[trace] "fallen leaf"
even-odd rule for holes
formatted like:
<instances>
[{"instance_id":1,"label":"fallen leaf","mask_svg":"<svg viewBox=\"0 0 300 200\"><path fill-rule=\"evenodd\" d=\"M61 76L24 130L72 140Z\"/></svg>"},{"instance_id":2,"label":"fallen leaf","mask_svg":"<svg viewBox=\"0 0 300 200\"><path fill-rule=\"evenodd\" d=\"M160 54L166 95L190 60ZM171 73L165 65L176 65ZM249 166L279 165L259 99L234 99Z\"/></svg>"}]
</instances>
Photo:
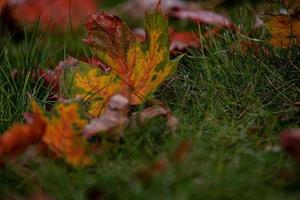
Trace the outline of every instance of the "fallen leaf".
<instances>
[{"instance_id":1,"label":"fallen leaf","mask_svg":"<svg viewBox=\"0 0 300 200\"><path fill-rule=\"evenodd\" d=\"M3 7L4 8L6 6L7 2L7 0L0 0L0 14Z\"/></svg>"},{"instance_id":2,"label":"fallen leaf","mask_svg":"<svg viewBox=\"0 0 300 200\"><path fill-rule=\"evenodd\" d=\"M300 18L298 17L294 17L286 15L276 15L271 17L269 21L266 22L266 25L272 36L271 40L268 42L272 45L276 47L284 48L288 48L294 45L299 45L300 43Z\"/></svg>"},{"instance_id":3,"label":"fallen leaf","mask_svg":"<svg viewBox=\"0 0 300 200\"><path fill-rule=\"evenodd\" d=\"M198 23L202 23L230 29L235 29L235 25L233 23L227 16L213 12L213 11L200 10L199 8L198 10L192 9L179 9L171 12L169 15L173 17L181 19L185 19L192 20Z\"/></svg>"},{"instance_id":4,"label":"fallen leaf","mask_svg":"<svg viewBox=\"0 0 300 200\"><path fill-rule=\"evenodd\" d=\"M81 135L81 130L86 126L88 121L82 116L80 104L75 102L69 103L62 103L60 102L56 104L52 113L49 117L43 117L47 124L47 127L43 136L42 141L49 149L59 157L65 158L68 163L76 166L80 165L82 166L90 164L91 160L87 155L86 143L84 139Z\"/></svg>"},{"instance_id":5,"label":"fallen leaf","mask_svg":"<svg viewBox=\"0 0 300 200\"><path fill-rule=\"evenodd\" d=\"M144 181L148 181L152 179L153 177L161 174L167 170L170 166L169 166L170 164L167 158L162 158L141 169L139 169L136 173L137 177L142 180Z\"/></svg>"},{"instance_id":6,"label":"fallen leaf","mask_svg":"<svg viewBox=\"0 0 300 200\"><path fill-rule=\"evenodd\" d=\"M296 128L292 129L287 129L281 132L281 144L283 149L290 154L298 161L300 161L300 130L299 128Z\"/></svg>"},{"instance_id":7,"label":"fallen leaf","mask_svg":"<svg viewBox=\"0 0 300 200\"><path fill-rule=\"evenodd\" d=\"M141 18L144 14L146 12L150 10L154 10L157 6L159 2L162 12L166 15L170 12L175 9L181 8L183 9L194 8L198 8L200 4L193 2L188 2L180 0L164 0L160 1L156 0L129 0L122 4L116 8L115 8L110 12L120 15L122 15L122 13L126 14L130 13L130 17L137 19ZM136 12L131 12L134 10Z\"/></svg>"},{"instance_id":8,"label":"fallen leaf","mask_svg":"<svg viewBox=\"0 0 300 200\"><path fill-rule=\"evenodd\" d=\"M106 109L99 119L93 119L84 129L82 133L86 138L90 138L95 135L105 135L110 138L114 139L118 139L123 135L122 132L125 125L128 120L127 114L128 112L128 106L129 102L128 99L121 95L115 95L110 98Z\"/></svg>"},{"instance_id":9,"label":"fallen leaf","mask_svg":"<svg viewBox=\"0 0 300 200\"><path fill-rule=\"evenodd\" d=\"M38 107L34 102L33 105L33 114L26 114L30 119L28 124L16 124L7 130L0 138L0 159L3 163L7 159L12 159L25 151L30 146L34 144L39 143L45 131L47 126L45 122L41 116L41 112Z\"/></svg>"},{"instance_id":10,"label":"fallen leaf","mask_svg":"<svg viewBox=\"0 0 300 200\"><path fill-rule=\"evenodd\" d=\"M300 1L298 0L284 0L285 4L285 6L288 10L288 13L291 14L296 14L298 13L299 15L300 7Z\"/></svg>"},{"instance_id":11,"label":"fallen leaf","mask_svg":"<svg viewBox=\"0 0 300 200\"><path fill-rule=\"evenodd\" d=\"M171 50L172 54L176 54L177 52L181 52L185 50L189 47L196 47L194 48L200 47L200 40L199 36L192 32L174 32L172 33L171 34L171 39L170 52Z\"/></svg>"},{"instance_id":12,"label":"fallen leaf","mask_svg":"<svg viewBox=\"0 0 300 200\"><path fill-rule=\"evenodd\" d=\"M192 140L188 140L190 139L186 140L183 140L177 148L176 150L171 157L171 160L177 164L181 164L184 160L186 160L188 154L191 148L192 144Z\"/></svg>"},{"instance_id":13,"label":"fallen leaf","mask_svg":"<svg viewBox=\"0 0 300 200\"><path fill-rule=\"evenodd\" d=\"M95 13L97 9L96 3L92 0L84 0L86 1L78 0L23 0L21 1L11 1L10 4L11 15L18 23L22 23L31 24L39 21L43 27L49 27L54 30L65 31L63 30L73 28L75 29L79 28L85 22L89 15Z\"/></svg>"},{"instance_id":14,"label":"fallen leaf","mask_svg":"<svg viewBox=\"0 0 300 200\"><path fill-rule=\"evenodd\" d=\"M146 108L140 112L136 112L132 114L131 121L134 127L137 122L139 122L142 126L150 120L158 116L165 117L167 120L167 125L171 131L172 132L174 133L177 129L179 125L179 123L178 119L174 116L169 108L165 106L162 102L158 101L154 101L153 106Z\"/></svg>"},{"instance_id":15,"label":"fallen leaf","mask_svg":"<svg viewBox=\"0 0 300 200\"><path fill-rule=\"evenodd\" d=\"M50 116L46 116L37 105L36 103L33 103L33 114L28 113L24 115L28 124L17 124L5 132L3 136L0 137L0 157L11 159L24 152L29 147L34 144L40 144L46 147L57 157L65 158L68 163L75 166L82 165L86 165L91 162L90 158L86 155L85 140L81 135L81 131L87 123L87 120L81 116L79 103L62 103L58 102Z\"/></svg>"},{"instance_id":16,"label":"fallen leaf","mask_svg":"<svg viewBox=\"0 0 300 200\"><path fill-rule=\"evenodd\" d=\"M182 32L177 32L171 29L169 31L169 35L171 43L169 49L170 50L172 55L177 55L175 54L181 53L190 47L194 47L196 48L200 46L200 38L195 33L191 32L186 32L188 31ZM145 41L146 39L146 34L144 30L140 28L136 28L138 29L134 29L133 31L138 38L142 41Z\"/></svg>"},{"instance_id":17,"label":"fallen leaf","mask_svg":"<svg viewBox=\"0 0 300 200\"><path fill-rule=\"evenodd\" d=\"M83 62L77 61L76 67L69 67L65 69L62 85L66 86L68 89L67 97L79 97L89 102L91 106L89 112L94 116L99 116L108 100L111 96L118 93L123 95L128 98L131 105L136 105L145 101L162 83L167 78L175 72L181 57L177 57L174 61L169 59L169 54L168 25L167 20L159 10L146 14L146 22L145 29L148 37L144 43L139 40L132 32L125 23L115 16L109 15L103 12L91 16L87 24L88 36L84 41L91 46L94 54L103 64L112 70L108 73L97 67Z\"/></svg>"},{"instance_id":18,"label":"fallen leaf","mask_svg":"<svg viewBox=\"0 0 300 200\"><path fill-rule=\"evenodd\" d=\"M192 140L183 140L171 155L167 157L163 156L149 165L145 166L137 171L136 174L138 178L144 181L148 181L152 179L154 177L160 175L170 169L171 167L181 165L186 159L192 144Z\"/></svg>"},{"instance_id":19,"label":"fallen leaf","mask_svg":"<svg viewBox=\"0 0 300 200\"><path fill-rule=\"evenodd\" d=\"M59 91L59 84L60 76L62 72L62 69L57 68L53 70L49 70L45 71L44 69L41 69L39 72L39 77L44 79L45 83L46 86L51 88L54 92L58 93Z\"/></svg>"}]
</instances>

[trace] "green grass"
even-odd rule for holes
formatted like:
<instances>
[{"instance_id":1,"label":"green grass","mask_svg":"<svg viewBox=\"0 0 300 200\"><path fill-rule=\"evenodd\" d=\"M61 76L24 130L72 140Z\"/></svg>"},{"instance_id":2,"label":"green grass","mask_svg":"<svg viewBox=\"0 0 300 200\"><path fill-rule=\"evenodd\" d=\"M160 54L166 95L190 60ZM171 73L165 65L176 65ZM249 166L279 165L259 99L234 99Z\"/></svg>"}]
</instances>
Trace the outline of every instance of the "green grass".
<instances>
[{"instance_id":1,"label":"green grass","mask_svg":"<svg viewBox=\"0 0 300 200\"><path fill-rule=\"evenodd\" d=\"M197 50L190 50L183 60L176 74L167 81L156 93L156 97L166 103L182 123L180 128L173 136L169 133L161 118L156 119L146 126L127 130L124 141L107 152L96 157L97 165L88 169L73 168L60 161L45 159L41 163L34 157L28 160L25 166L12 163L0 171L0 198L6 199L10 196L28 196L40 188L56 199L94 199L99 196L105 199L271 199L300 199L299 185L300 175L298 165L280 149L279 132L286 127L297 127L300 123L299 115L293 107L294 102L299 101L300 81L299 70L300 56L298 48L286 50L275 49L266 45L264 41L268 36L265 29L258 34L240 36L225 30L218 38L203 41L204 48ZM89 54L79 41L83 34L56 37L37 34L26 35L19 43L9 36L1 37L0 70L0 128L2 132L15 121L22 121L22 113L28 110L29 97L27 93L32 94L41 105L46 105L50 90L44 86L42 80L33 80L30 74L35 71L36 66L53 67L68 54L79 58ZM148 181L139 180L135 172L163 157L172 154L182 140L192 139L192 146L185 161L178 165L172 164L166 172L159 174ZM250 51L243 56L240 50L232 51L232 47L240 48L238 41L246 37L254 37L262 40L261 45L268 49L269 56L261 53L255 54ZM235 18L247 24L249 20L246 14ZM15 76L11 75L15 68L18 72Z\"/></svg>"}]
</instances>

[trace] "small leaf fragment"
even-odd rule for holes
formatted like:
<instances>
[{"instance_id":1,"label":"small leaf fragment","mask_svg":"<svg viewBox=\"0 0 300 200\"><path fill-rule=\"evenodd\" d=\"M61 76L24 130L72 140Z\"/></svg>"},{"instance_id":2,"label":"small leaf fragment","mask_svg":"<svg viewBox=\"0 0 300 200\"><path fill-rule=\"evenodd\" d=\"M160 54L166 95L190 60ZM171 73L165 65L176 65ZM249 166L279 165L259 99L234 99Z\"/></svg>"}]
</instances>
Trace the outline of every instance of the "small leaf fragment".
<instances>
[{"instance_id":1,"label":"small leaf fragment","mask_svg":"<svg viewBox=\"0 0 300 200\"><path fill-rule=\"evenodd\" d=\"M231 29L235 29L235 25L234 24L227 16L213 12L213 11L200 10L199 8L198 10L192 9L180 9L172 11L170 15L177 18L182 19L186 19L195 21L199 23L209 24L210 25L214 25L218 27L221 27Z\"/></svg>"},{"instance_id":2,"label":"small leaf fragment","mask_svg":"<svg viewBox=\"0 0 300 200\"><path fill-rule=\"evenodd\" d=\"M300 128L296 128L292 129L287 129L282 131L281 136L281 144L284 150L292 156L298 161L300 162Z\"/></svg>"},{"instance_id":3,"label":"small leaf fragment","mask_svg":"<svg viewBox=\"0 0 300 200\"><path fill-rule=\"evenodd\" d=\"M143 181L148 181L152 179L156 176L160 175L164 173L168 170L177 165L177 166L183 164L184 162L187 158L190 151L192 145L192 141L189 139L187 139L182 141L172 154L167 157L168 156L161 156L161 158L155 161L149 165L145 166L137 171L136 173L137 177Z\"/></svg>"},{"instance_id":4,"label":"small leaf fragment","mask_svg":"<svg viewBox=\"0 0 300 200\"><path fill-rule=\"evenodd\" d=\"M171 34L171 41L170 50L173 54L177 52L181 52L189 47L196 47L194 48L200 47L200 38L195 35L195 33L191 32L174 32L172 33Z\"/></svg>"},{"instance_id":5,"label":"small leaf fragment","mask_svg":"<svg viewBox=\"0 0 300 200\"><path fill-rule=\"evenodd\" d=\"M85 126L87 124L87 120L81 116L80 109L80 104L73 102L75 103L57 103L54 108L54 112L52 114L49 118L44 118L47 124L47 128L44 135L42 139L43 143L45 143L50 150L60 157L64 157L68 163L76 166L79 165L86 165L90 164L91 160L86 154L87 152L85 145L85 141L83 137L81 137L81 131Z\"/></svg>"},{"instance_id":6,"label":"small leaf fragment","mask_svg":"<svg viewBox=\"0 0 300 200\"><path fill-rule=\"evenodd\" d=\"M128 120L127 114L128 110L128 106L129 102L128 99L121 95L115 95L110 98L107 108L105 111L101 116L101 117L93 120L85 127L83 131L83 135L87 138L89 138L97 134L105 135L110 138L114 139L118 139L122 136L122 132L125 125Z\"/></svg>"},{"instance_id":7,"label":"small leaf fragment","mask_svg":"<svg viewBox=\"0 0 300 200\"><path fill-rule=\"evenodd\" d=\"M140 112L136 112L132 114L131 122L132 122L134 126L137 122L137 121L141 123L141 125L143 125L155 117L160 116L166 118L168 127L171 131L173 133L176 131L179 125L179 123L178 119L174 116L169 108L165 106L162 102L156 101L154 101L154 105L145 109Z\"/></svg>"},{"instance_id":8,"label":"small leaf fragment","mask_svg":"<svg viewBox=\"0 0 300 200\"><path fill-rule=\"evenodd\" d=\"M266 22L266 25L272 35L272 37L270 41L269 42L270 44L276 47L284 48L288 48L294 45L299 46L300 44L300 18L298 17L294 17L286 15L275 15L277 16L272 16L268 22Z\"/></svg>"},{"instance_id":9,"label":"small leaf fragment","mask_svg":"<svg viewBox=\"0 0 300 200\"><path fill-rule=\"evenodd\" d=\"M0 138L0 161L4 163L6 159L12 159L24 152L26 151L29 146L39 143L43 135L46 128L46 124L37 113L33 113L31 117L32 119L32 123L28 124L16 124L14 125L5 132Z\"/></svg>"}]
</instances>

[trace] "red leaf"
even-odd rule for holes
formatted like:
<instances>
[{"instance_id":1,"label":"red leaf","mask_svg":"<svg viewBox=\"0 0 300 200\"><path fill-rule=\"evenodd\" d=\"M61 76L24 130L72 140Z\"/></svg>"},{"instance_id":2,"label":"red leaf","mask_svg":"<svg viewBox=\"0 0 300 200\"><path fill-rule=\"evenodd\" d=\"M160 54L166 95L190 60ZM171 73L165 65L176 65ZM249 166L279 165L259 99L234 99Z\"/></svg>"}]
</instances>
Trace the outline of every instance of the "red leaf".
<instances>
[{"instance_id":1,"label":"red leaf","mask_svg":"<svg viewBox=\"0 0 300 200\"><path fill-rule=\"evenodd\" d=\"M62 30L62 31L66 28L70 27L74 28L78 28L85 22L89 15L96 12L96 3L92 0L38 0L23 0L25 1L20 1L11 7L12 11L12 15L14 19L18 22L23 23L33 23L39 20L42 26L49 26L55 30Z\"/></svg>"},{"instance_id":2,"label":"red leaf","mask_svg":"<svg viewBox=\"0 0 300 200\"><path fill-rule=\"evenodd\" d=\"M300 161L300 128L297 128L293 129L287 129L281 132L281 143L284 150L293 156L296 160Z\"/></svg>"},{"instance_id":3,"label":"red leaf","mask_svg":"<svg viewBox=\"0 0 300 200\"><path fill-rule=\"evenodd\" d=\"M170 49L172 53L178 52L178 51L180 52L188 48L189 47L199 47L200 45L200 38L192 32L173 32L171 35L171 42Z\"/></svg>"},{"instance_id":4,"label":"red leaf","mask_svg":"<svg viewBox=\"0 0 300 200\"><path fill-rule=\"evenodd\" d=\"M2 9L4 6L6 6L7 2L7 0L0 0L0 14Z\"/></svg>"},{"instance_id":5,"label":"red leaf","mask_svg":"<svg viewBox=\"0 0 300 200\"><path fill-rule=\"evenodd\" d=\"M200 46L200 38L195 33L191 32L179 32L173 31L172 29L169 31L171 43L169 48L171 52L171 54L176 54L177 52L181 52L185 50L189 47L196 47L196 48ZM136 37L142 41L145 41L146 37L146 33L145 33L144 29L138 28L136 29L134 29L133 32L135 33Z\"/></svg>"},{"instance_id":6,"label":"red leaf","mask_svg":"<svg viewBox=\"0 0 300 200\"><path fill-rule=\"evenodd\" d=\"M202 23L216 26L225 28L234 29L234 25L233 23L227 16L210 11L201 10L181 9L177 9L179 10L175 10L169 14L172 16L181 19L186 19L195 21L199 23Z\"/></svg>"},{"instance_id":7,"label":"red leaf","mask_svg":"<svg viewBox=\"0 0 300 200\"><path fill-rule=\"evenodd\" d=\"M171 157L173 161L177 164L180 164L187 158L188 154L190 151L192 144L192 140L183 140L177 148L172 157Z\"/></svg>"},{"instance_id":8,"label":"red leaf","mask_svg":"<svg viewBox=\"0 0 300 200\"><path fill-rule=\"evenodd\" d=\"M27 118L29 123L27 124L17 124L12 127L5 132L0 138L0 155L1 161L4 161L1 159L5 158L13 158L22 153L31 145L39 142L44 134L46 128L46 124L45 122L41 117L39 113L35 113L28 116L27 114L26 118Z\"/></svg>"}]
</instances>

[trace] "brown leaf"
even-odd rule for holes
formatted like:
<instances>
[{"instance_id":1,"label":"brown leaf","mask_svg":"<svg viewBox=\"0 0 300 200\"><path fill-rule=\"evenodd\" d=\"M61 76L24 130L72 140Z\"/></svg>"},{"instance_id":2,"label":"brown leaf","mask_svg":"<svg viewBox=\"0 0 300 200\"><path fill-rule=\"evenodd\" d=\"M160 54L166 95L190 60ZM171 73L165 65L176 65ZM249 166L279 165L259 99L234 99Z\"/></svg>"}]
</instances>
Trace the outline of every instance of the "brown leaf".
<instances>
[{"instance_id":1,"label":"brown leaf","mask_svg":"<svg viewBox=\"0 0 300 200\"><path fill-rule=\"evenodd\" d=\"M166 159L164 159L162 158L147 166L143 168L138 170L136 174L138 178L144 181L148 181L152 179L153 177L158 175L166 171L169 167L169 161Z\"/></svg>"},{"instance_id":2,"label":"brown leaf","mask_svg":"<svg viewBox=\"0 0 300 200\"><path fill-rule=\"evenodd\" d=\"M299 15L300 7L300 1L298 0L284 0L286 8L288 9L288 13L291 14L296 14L298 13Z\"/></svg>"},{"instance_id":3,"label":"brown leaf","mask_svg":"<svg viewBox=\"0 0 300 200\"><path fill-rule=\"evenodd\" d=\"M148 121L158 116L160 116L166 118L168 127L171 131L173 133L176 131L179 125L179 123L178 119L174 116L169 108L165 106L162 102L156 101L155 101L152 107L149 107L145 109L140 112L136 112L132 114L132 116L131 121L134 127L137 122L137 121L141 123L141 125L145 125Z\"/></svg>"},{"instance_id":4,"label":"brown leaf","mask_svg":"<svg viewBox=\"0 0 300 200\"><path fill-rule=\"evenodd\" d=\"M128 120L128 119L127 115L129 102L128 99L121 95L115 95L110 98L106 109L100 118L92 120L84 129L83 131L83 135L87 138L89 138L97 134L100 135L105 135L110 138L115 139L117 139L121 137L124 126Z\"/></svg>"},{"instance_id":5,"label":"brown leaf","mask_svg":"<svg viewBox=\"0 0 300 200\"><path fill-rule=\"evenodd\" d=\"M39 20L40 24L44 27L49 27L53 30L63 31L68 28L73 27L71 28L78 29L84 23L89 15L96 12L96 3L92 0L37 0L26 0L22 1L18 1L10 6L13 18L19 23L23 23L30 24L34 23Z\"/></svg>"},{"instance_id":6,"label":"brown leaf","mask_svg":"<svg viewBox=\"0 0 300 200\"><path fill-rule=\"evenodd\" d=\"M177 164L180 164L186 159L192 145L192 140L185 140L180 143L180 144L177 148L173 155L172 154L171 160Z\"/></svg>"},{"instance_id":7,"label":"brown leaf","mask_svg":"<svg viewBox=\"0 0 300 200\"><path fill-rule=\"evenodd\" d=\"M171 52L171 54L176 55L174 54L180 53L184 51L189 47L194 47L196 48L200 46L200 40L199 35L198 35L193 32L187 32L189 31L181 32L177 32L172 29L170 29L169 32L170 42L170 46L169 48ZM133 31L138 38L142 41L145 41L146 37L146 34L144 30L140 28L136 28L138 29L134 29Z\"/></svg>"},{"instance_id":8,"label":"brown leaf","mask_svg":"<svg viewBox=\"0 0 300 200\"><path fill-rule=\"evenodd\" d=\"M269 21L266 22L266 25L272 35L272 39L268 42L275 47L288 48L294 45L300 46L300 17L298 16L278 15L276 15L271 17Z\"/></svg>"},{"instance_id":9,"label":"brown leaf","mask_svg":"<svg viewBox=\"0 0 300 200\"><path fill-rule=\"evenodd\" d=\"M189 152L192 144L192 140L183 140L171 155L168 157L163 156L163 157L155 161L151 164L140 169L136 173L138 177L139 178L144 181L148 181L152 179L152 178L165 172L173 166L179 165L183 163L186 159Z\"/></svg>"}]
</instances>

